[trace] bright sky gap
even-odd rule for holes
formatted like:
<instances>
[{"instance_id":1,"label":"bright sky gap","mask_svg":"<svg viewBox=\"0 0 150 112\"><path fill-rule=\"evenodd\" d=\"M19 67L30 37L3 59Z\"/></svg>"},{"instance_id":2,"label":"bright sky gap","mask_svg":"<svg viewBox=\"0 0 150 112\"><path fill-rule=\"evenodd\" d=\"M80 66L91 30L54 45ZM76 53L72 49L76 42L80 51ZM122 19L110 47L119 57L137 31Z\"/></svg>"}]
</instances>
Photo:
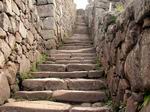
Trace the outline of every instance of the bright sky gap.
<instances>
[{"instance_id":1,"label":"bright sky gap","mask_svg":"<svg viewBox=\"0 0 150 112\"><path fill-rule=\"evenodd\" d=\"M88 4L87 0L74 0L77 5L77 9L85 9L87 4Z\"/></svg>"}]
</instances>

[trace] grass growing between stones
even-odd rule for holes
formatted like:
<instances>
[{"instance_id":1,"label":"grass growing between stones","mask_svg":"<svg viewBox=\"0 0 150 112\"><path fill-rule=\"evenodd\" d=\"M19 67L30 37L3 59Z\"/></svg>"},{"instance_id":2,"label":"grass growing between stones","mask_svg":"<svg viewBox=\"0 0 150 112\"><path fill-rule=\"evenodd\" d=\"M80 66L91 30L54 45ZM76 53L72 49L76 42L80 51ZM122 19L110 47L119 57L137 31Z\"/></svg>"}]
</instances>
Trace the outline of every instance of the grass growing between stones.
<instances>
[{"instance_id":1,"label":"grass growing between stones","mask_svg":"<svg viewBox=\"0 0 150 112\"><path fill-rule=\"evenodd\" d=\"M144 101L143 102L139 104L138 110L141 110L150 104L150 91L146 91L144 94Z\"/></svg>"},{"instance_id":2,"label":"grass growing between stones","mask_svg":"<svg viewBox=\"0 0 150 112\"><path fill-rule=\"evenodd\" d=\"M38 62L34 62L31 67L30 71L22 73L20 73L20 79L22 80L29 79L33 78L31 74L33 72L38 72L37 66L38 64L42 64L43 62L47 60L48 56L46 54L42 54L38 60L36 61Z\"/></svg>"},{"instance_id":3,"label":"grass growing between stones","mask_svg":"<svg viewBox=\"0 0 150 112\"><path fill-rule=\"evenodd\" d=\"M101 70L101 64L99 59L97 57L96 62L96 70Z\"/></svg>"},{"instance_id":4,"label":"grass growing between stones","mask_svg":"<svg viewBox=\"0 0 150 112\"><path fill-rule=\"evenodd\" d=\"M125 10L123 5L120 3L116 5L115 11L116 11L120 13L124 11Z\"/></svg>"}]
</instances>

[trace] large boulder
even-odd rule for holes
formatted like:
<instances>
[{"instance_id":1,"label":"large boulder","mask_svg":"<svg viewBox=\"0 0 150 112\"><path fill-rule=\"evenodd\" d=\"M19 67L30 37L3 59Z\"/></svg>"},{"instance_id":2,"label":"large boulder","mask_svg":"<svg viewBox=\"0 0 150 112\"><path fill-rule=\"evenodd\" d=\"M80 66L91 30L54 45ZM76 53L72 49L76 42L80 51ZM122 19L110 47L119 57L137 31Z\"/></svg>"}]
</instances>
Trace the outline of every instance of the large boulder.
<instances>
[{"instance_id":1,"label":"large boulder","mask_svg":"<svg viewBox=\"0 0 150 112\"><path fill-rule=\"evenodd\" d=\"M7 100L10 96L10 89L7 78L6 77L4 73L5 72L0 71L0 105L4 103L6 100L7 102Z\"/></svg>"}]
</instances>

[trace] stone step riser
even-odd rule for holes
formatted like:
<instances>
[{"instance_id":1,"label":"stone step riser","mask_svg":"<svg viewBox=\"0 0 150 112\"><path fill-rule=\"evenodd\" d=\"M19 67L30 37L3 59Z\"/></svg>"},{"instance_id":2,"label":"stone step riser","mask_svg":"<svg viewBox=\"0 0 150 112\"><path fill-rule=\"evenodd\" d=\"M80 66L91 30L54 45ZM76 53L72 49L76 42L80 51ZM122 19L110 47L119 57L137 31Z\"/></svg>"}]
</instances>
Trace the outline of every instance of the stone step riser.
<instances>
[{"instance_id":1,"label":"stone step riser","mask_svg":"<svg viewBox=\"0 0 150 112\"><path fill-rule=\"evenodd\" d=\"M35 78L88 78L86 79L95 78L102 78L104 75L104 71L102 70L100 71L88 71L90 72L86 71L82 71L70 72L36 72L32 73L32 77Z\"/></svg>"},{"instance_id":2,"label":"stone step riser","mask_svg":"<svg viewBox=\"0 0 150 112\"><path fill-rule=\"evenodd\" d=\"M62 60L80 60L78 61L87 60L96 60L96 57L94 57L88 56L90 57L86 56L88 57L81 56L77 57L78 56L74 57L68 56L63 56L63 54L60 58L60 56L54 57L49 57L48 56L47 61L51 61Z\"/></svg>"},{"instance_id":3,"label":"stone step riser","mask_svg":"<svg viewBox=\"0 0 150 112\"><path fill-rule=\"evenodd\" d=\"M67 64L69 65L61 64L40 64L37 66L39 71L45 71L60 72L64 72L69 71L67 72L78 71L85 71L96 70L97 69L97 65L95 64Z\"/></svg>"},{"instance_id":4,"label":"stone step riser","mask_svg":"<svg viewBox=\"0 0 150 112\"><path fill-rule=\"evenodd\" d=\"M82 103L81 102L83 103L90 102L90 103L95 102L106 101L107 99L107 97L105 93L103 92L99 92L95 91L95 92L90 91L84 92L83 90L83 92L67 91L59 90L61 91L57 90L59 91L55 91L53 94L53 96L52 96L55 101L59 101L70 102Z\"/></svg>"},{"instance_id":5,"label":"stone step riser","mask_svg":"<svg viewBox=\"0 0 150 112\"><path fill-rule=\"evenodd\" d=\"M50 54L66 53L70 54L75 53L94 53L95 55L96 49L94 48L87 48L87 49L73 50L53 50L47 51L48 56Z\"/></svg>"},{"instance_id":6,"label":"stone step riser","mask_svg":"<svg viewBox=\"0 0 150 112\"><path fill-rule=\"evenodd\" d=\"M106 92L98 91L78 91L62 90L58 90L56 91L44 91L42 95L41 93L43 92L37 91L21 91L16 93L15 96L18 99L24 99L32 101L41 100L54 100L59 102L60 101L70 102L79 103L93 103L102 101L106 101L107 97L105 93ZM78 98L79 97L81 98Z\"/></svg>"},{"instance_id":7,"label":"stone step riser","mask_svg":"<svg viewBox=\"0 0 150 112\"><path fill-rule=\"evenodd\" d=\"M58 56L64 56L77 57L83 56L86 57L87 56L88 57L92 56L90 57L95 56L96 56L96 53L53 53L52 55L52 53L48 56L53 56L51 57Z\"/></svg>"},{"instance_id":8,"label":"stone step riser","mask_svg":"<svg viewBox=\"0 0 150 112\"><path fill-rule=\"evenodd\" d=\"M80 46L82 47L78 46L62 46L64 47L60 47L59 50L76 50L84 48L93 48L93 46Z\"/></svg>"},{"instance_id":9,"label":"stone step riser","mask_svg":"<svg viewBox=\"0 0 150 112\"><path fill-rule=\"evenodd\" d=\"M55 61L46 61L42 63L44 64L95 64L97 62L94 60L57 60Z\"/></svg>"},{"instance_id":10,"label":"stone step riser","mask_svg":"<svg viewBox=\"0 0 150 112\"><path fill-rule=\"evenodd\" d=\"M19 101L21 102L16 102L5 104L4 106L0 107L0 112L69 112L69 111L71 107L72 106L68 104L58 103L47 101Z\"/></svg>"},{"instance_id":11,"label":"stone step riser","mask_svg":"<svg viewBox=\"0 0 150 112\"><path fill-rule=\"evenodd\" d=\"M47 78L45 79L28 79L24 80L22 84L23 84L23 86L24 90L37 91L52 90L52 91L57 90L84 90L82 91L96 90L105 89L106 87L105 83L103 82L105 81L100 80L92 79L94 80L90 79L85 79L87 80L83 79L53 79Z\"/></svg>"}]
</instances>

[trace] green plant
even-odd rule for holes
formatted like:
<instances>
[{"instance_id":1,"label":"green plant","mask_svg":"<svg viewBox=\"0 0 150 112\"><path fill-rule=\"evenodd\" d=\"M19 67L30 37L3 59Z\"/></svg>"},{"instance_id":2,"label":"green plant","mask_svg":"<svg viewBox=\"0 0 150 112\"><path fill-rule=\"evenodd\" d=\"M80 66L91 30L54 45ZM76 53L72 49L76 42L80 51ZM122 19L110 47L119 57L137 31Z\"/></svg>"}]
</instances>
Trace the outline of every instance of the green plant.
<instances>
[{"instance_id":1,"label":"green plant","mask_svg":"<svg viewBox=\"0 0 150 112\"><path fill-rule=\"evenodd\" d=\"M31 68L31 72L37 72L38 71L37 68L37 63L35 63L37 62L33 63Z\"/></svg>"},{"instance_id":2,"label":"green plant","mask_svg":"<svg viewBox=\"0 0 150 112\"><path fill-rule=\"evenodd\" d=\"M116 23L116 21L117 17L115 16L111 16L111 23Z\"/></svg>"},{"instance_id":3,"label":"green plant","mask_svg":"<svg viewBox=\"0 0 150 112\"><path fill-rule=\"evenodd\" d=\"M37 60L36 64L40 64L47 60L48 56L47 54L42 54L39 59L40 60Z\"/></svg>"},{"instance_id":4,"label":"green plant","mask_svg":"<svg viewBox=\"0 0 150 112\"><path fill-rule=\"evenodd\" d=\"M33 77L32 76L30 72L25 72L27 73L20 73L20 76L21 80L29 79Z\"/></svg>"},{"instance_id":5,"label":"green plant","mask_svg":"<svg viewBox=\"0 0 150 112\"><path fill-rule=\"evenodd\" d=\"M144 95L144 99L142 103L140 103L138 109L140 110L150 104L150 91L145 91Z\"/></svg>"},{"instance_id":6,"label":"green plant","mask_svg":"<svg viewBox=\"0 0 150 112\"><path fill-rule=\"evenodd\" d=\"M121 4L117 4L115 9L116 11L121 13L122 12L124 11L124 6Z\"/></svg>"},{"instance_id":7,"label":"green plant","mask_svg":"<svg viewBox=\"0 0 150 112\"><path fill-rule=\"evenodd\" d=\"M99 70L100 70L101 64L99 59L97 57L96 62L96 69Z\"/></svg>"}]
</instances>

